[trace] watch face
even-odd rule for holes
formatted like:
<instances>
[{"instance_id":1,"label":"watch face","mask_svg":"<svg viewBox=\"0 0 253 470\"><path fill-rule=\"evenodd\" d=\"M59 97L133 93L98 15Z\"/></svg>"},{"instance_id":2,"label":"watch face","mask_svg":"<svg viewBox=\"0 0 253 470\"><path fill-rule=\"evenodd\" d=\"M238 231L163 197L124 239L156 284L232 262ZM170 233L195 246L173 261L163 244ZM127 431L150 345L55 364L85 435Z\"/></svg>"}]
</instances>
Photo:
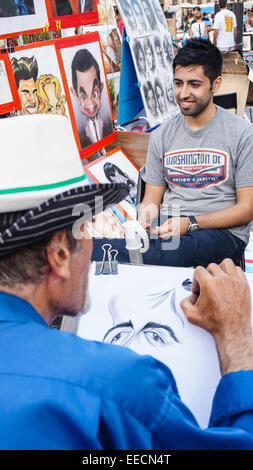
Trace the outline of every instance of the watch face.
<instances>
[{"instance_id":1,"label":"watch face","mask_svg":"<svg viewBox=\"0 0 253 470\"><path fill-rule=\"evenodd\" d=\"M189 232L192 232L199 229L199 225L197 224L191 224L188 229Z\"/></svg>"}]
</instances>

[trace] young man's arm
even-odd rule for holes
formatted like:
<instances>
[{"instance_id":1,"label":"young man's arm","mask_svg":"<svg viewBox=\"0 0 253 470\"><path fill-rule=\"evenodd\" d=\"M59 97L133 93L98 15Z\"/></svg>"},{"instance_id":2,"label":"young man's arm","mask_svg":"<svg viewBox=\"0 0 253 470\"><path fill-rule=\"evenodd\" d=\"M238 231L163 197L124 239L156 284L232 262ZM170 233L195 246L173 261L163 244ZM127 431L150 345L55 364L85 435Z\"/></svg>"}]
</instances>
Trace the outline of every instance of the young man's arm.
<instances>
[{"instance_id":1,"label":"young man's arm","mask_svg":"<svg viewBox=\"0 0 253 470\"><path fill-rule=\"evenodd\" d=\"M144 198L139 207L138 212L138 221L145 229L149 230L152 221L159 215L160 211L160 206L163 200L163 197L167 187L166 185L158 186L146 183L145 190Z\"/></svg>"},{"instance_id":2,"label":"young man's arm","mask_svg":"<svg viewBox=\"0 0 253 470\"><path fill-rule=\"evenodd\" d=\"M249 223L253 218L253 186L248 187L236 188L236 194L237 200L236 204L222 210L196 216L196 219L201 229L202 228L224 229L243 225ZM186 234L189 223L189 217L182 217L178 219L178 224L172 224L172 219L167 220L164 224L155 228L153 234L157 234L160 238L165 239L175 236Z\"/></svg>"}]
</instances>

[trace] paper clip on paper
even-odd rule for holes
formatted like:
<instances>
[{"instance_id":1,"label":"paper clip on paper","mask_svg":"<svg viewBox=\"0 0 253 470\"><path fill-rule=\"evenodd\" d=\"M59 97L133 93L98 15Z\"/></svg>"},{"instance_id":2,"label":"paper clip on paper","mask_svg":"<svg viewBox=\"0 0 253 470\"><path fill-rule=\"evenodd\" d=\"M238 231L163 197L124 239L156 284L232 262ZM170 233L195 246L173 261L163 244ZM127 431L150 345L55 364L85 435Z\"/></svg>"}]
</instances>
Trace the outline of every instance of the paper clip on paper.
<instances>
[{"instance_id":1,"label":"paper clip on paper","mask_svg":"<svg viewBox=\"0 0 253 470\"><path fill-rule=\"evenodd\" d=\"M103 252L104 252L102 261L98 262L96 262L96 268L95 273L96 275L107 274L117 274L118 272L118 262L116 259L118 254L118 250L112 249L112 245L108 244L103 244L102 247ZM114 255L112 258L112 253L114 253ZM109 259L106 259L106 255L107 257Z\"/></svg>"}]
</instances>

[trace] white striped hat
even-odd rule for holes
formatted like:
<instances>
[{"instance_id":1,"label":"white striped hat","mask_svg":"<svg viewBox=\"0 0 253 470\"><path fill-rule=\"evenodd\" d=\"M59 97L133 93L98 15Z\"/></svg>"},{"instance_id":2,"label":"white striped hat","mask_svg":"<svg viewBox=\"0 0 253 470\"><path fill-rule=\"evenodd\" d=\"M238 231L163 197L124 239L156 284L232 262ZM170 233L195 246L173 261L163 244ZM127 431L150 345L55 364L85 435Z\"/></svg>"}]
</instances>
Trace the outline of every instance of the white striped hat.
<instances>
[{"instance_id":1,"label":"white striped hat","mask_svg":"<svg viewBox=\"0 0 253 470\"><path fill-rule=\"evenodd\" d=\"M126 184L104 184L88 185L68 118L54 115L35 115L6 118L0 120L0 145L1 155L0 188L0 256L4 256L20 248L49 236L59 230L70 227L77 219L90 220L93 215L121 201L128 195L129 190Z\"/></svg>"}]
</instances>

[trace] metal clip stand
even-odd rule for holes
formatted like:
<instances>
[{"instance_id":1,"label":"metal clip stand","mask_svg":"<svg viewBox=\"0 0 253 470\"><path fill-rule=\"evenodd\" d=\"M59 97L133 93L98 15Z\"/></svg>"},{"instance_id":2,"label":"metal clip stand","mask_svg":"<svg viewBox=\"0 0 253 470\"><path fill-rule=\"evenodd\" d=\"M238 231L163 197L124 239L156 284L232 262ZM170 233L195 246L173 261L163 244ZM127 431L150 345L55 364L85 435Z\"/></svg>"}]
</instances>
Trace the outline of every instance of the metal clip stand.
<instances>
[{"instance_id":1,"label":"metal clip stand","mask_svg":"<svg viewBox=\"0 0 253 470\"><path fill-rule=\"evenodd\" d=\"M130 263L139 265L143 263L142 253L148 251L149 245L149 238L144 228L140 225L138 221L132 220L133 221L128 221L122 224L125 232L126 243L126 247L129 252Z\"/></svg>"},{"instance_id":2,"label":"metal clip stand","mask_svg":"<svg viewBox=\"0 0 253 470\"><path fill-rule=\"evenodd\" d=\"M116 259L118 252L117 250L112 249L112 245L108 244L103 244L102 247L103 253L104 251L102 262L96 262L96 268L95 273L96 275L107 274L117 274L118 272L118 261L116 261ZM112 255L110 254L114 252L115 254L113 260L112 259ZM108 257L108 262L106 259L106 253ZM109 249L106 251L107 247Z\"/></svg>"}]
</instances>

